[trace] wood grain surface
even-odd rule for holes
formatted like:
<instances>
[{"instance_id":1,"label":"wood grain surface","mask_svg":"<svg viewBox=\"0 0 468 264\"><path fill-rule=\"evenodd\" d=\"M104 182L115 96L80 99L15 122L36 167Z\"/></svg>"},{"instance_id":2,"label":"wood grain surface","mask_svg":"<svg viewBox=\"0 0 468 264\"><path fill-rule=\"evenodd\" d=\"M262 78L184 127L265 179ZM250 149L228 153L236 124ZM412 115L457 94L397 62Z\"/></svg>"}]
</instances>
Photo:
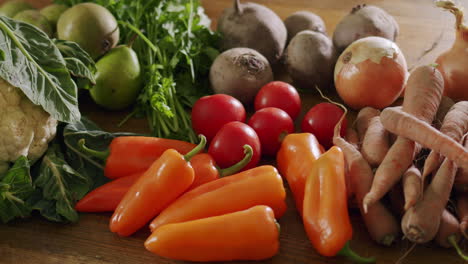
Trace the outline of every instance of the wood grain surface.
<instances>
[{"instance_id":1,"label":"wood grain surface","mask_svg":"<svg viewBox=\"0 0 468 264\"><path fill-rule=\"evenodd\" d=\"M0 263L37 264L69 263L74 264L82 263L91 264L114 263L180 263L175 261L164 259L150 253L144 249L143 243L149 234L148 229L141 230L131 237L123 238L111 233L108 228L109 214L81 214L79 223L73 224L60 224L49 222L36 215L29 219L17 220L5 225L0 225ZM382 7L395 17L400 26L400 33L397 42L405 55L409 66L433 62L435 57L450 46L454 38L454 19L450 14L434 7L433 1L429 0L368 0L366 4L372 4ZM296 212L292 198L288 190L287 202L289 207L287 212L279 221L281 225L281 250L274 258L259 263L351 263L343 258L324 258L316 254L306 237L300 218ZM349 12L352 7L363 2L354 0L251 0L267 6L276 12L283 19L295 11L306 10L314 12L323 18L330 36L339 20ZM351 216L353 221L354 233L351 245L356 251L365 256L376 256L379 263L396 263L413 245L404 239L389 248L376 245L370 238L357 211L352 209ZM107 112L93 105L84 94L80 106L83 113L95 121L106 130L113 131L149 132L144 120L131 120L123 127L119 128L115 125L125 116L126 112ZM463 263L453 249L444 249L430 243L416 246L401 262L406 264L429 263ZM223 9L232 5L232 0L202 0L207 14L213 21L213 29L216 29L216 21ZM312 92L305 95L302 114L321 99ZM431 47L436 40L440 43L430 54L421 60L417 59L426 49ZM41 7L51 1L45 0L29 0L37 7Z\"/></svg>"}]
</instances>

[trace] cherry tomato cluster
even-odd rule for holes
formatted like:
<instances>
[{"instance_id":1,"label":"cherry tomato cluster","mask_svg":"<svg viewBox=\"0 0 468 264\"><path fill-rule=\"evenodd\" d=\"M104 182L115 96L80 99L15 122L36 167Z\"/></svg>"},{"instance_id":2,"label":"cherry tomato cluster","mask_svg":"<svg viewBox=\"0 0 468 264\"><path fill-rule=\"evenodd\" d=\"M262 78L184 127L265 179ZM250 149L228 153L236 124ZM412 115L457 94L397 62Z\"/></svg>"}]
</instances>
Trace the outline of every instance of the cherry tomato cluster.
<instances>
[{"instance_id":1,"label":"cherry tomato cluster","mask_svg":"<svg viewBox=\"0 0 468 264\"><path fill-rule=\"evenodd\" d=\"M255 111L246 123L246 110L240 101L233 97L225 94L218 94L202 97L193 106L191 115L193 128L196 133L205 135L209 143L208 153L213 157L220 168L225 168L233 165L244 157L244 150L243 146L247 144L251 146L253 150L252 160L244 169L252 168L257 165L262 155L269 156L275 156L280 147L282 139L288 134L295 131L294 121L299 116L301 109L301 99L296 89L288 83L280 81L274 81L263 86L257 94L254 103ZM321 103L311 108L302 120L301 127L302 132L308 132L313 133L324 147L328 148L332 146L333 129L343 113L341 109L332 103ZM346 129L346 119L342 126L341 135Z\"/></svg>"}]
</instances>

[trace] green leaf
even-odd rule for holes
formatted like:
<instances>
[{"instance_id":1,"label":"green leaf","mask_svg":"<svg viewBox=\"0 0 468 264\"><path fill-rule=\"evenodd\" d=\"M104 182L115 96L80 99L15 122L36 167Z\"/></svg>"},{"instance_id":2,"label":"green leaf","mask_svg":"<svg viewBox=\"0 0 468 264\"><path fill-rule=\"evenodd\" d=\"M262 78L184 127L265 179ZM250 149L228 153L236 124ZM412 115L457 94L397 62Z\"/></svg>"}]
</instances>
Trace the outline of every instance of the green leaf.
<instances>
[{"instance_id":1,"label":"green leaf","mask_svg":"<svg viewBox=\"0 0 468 264\"><path fill-rule=\"evenodd\" d=\"M21 90L34 104L41 105L51 116L60 121L73 123L80 119L77 96L77 88L71 77L66 65L65 61L59 50L44 32L29 24L13 20L4 16L0 16L0 49L4 54L4 60L0 60L0 77Z\"/></svg>"},{"instance_id":2,"label":"green leaf","mask_svg":"<svg viewBox=\"0 0 468 264\"><path fill-rule=\"evenodd\" d=\"M66 150L66 158L71 167L82 175L86 175L93 184L92 190L93 189L107 182L108 178L104 177L103 171L104 169L104 162L81 152L77 145L78 141L83 138L86 140L86 144L97 150L106 150L113 139L118 136L124 136L137 135L132 133L111 133L103 131L94 123L85 117L82 117L81 121L74 124L69 124L64 128L63 137Z\"/></svg>"},{"instance_id":3,"label":"green leaf","mask_svg":"<svg viewBox=\"0 0 468 264\"><path fill-rule=\"evenodd\" d=\"M96 81L94 77L94 74L83 62L76 58L65 58L66 63L68 69L73 76L86 79L90 81L92 85L96 85Z\"/></svg>"},{"instance_id":4,"label":"green leaf","mask_svg":"<svg viewBox=\"0 0 468 264\"><path fill-rule=\"evenodd\" d=\"M42 191L40 199L36 199L32 207L38 210L43 214L47 212L44 216L51 220L50 214L56 215L55 220L75 222L78 220L78 215L74 208L76 202L84 196L90 189L92 184L88 178L75 170L66 162L58 144L52 144L42 159L40 166L39 175L34 182L35 186Z\"/></svg>"},{"instance_id":5,"label":"green leaf","mask_svg":"<svg viewBox=\"0 0 468 264\"><path fill-rule=\"evenodd\" d=\"M90 81L94 86L95 82L94 74L96 73L97 69L94 61L88 53L84 50L76 43L71 41L61 40L54 39L53 41L65 59L68 69L73 76L86 79Z\"/></svg>"},{"instance_id":6,"label":"green leaf","mask_svg":"<svg viewBox=\"0 0 468 264\"><path fill-rule=\"evenodd\" d=\"M17 217L28 217L33 209L24 201L33 193L34 190L29 170L30 165L26 157L23 156L18 159L5 175L0 179L0 219L4 224Z\"/></svg>"}]
</instances>

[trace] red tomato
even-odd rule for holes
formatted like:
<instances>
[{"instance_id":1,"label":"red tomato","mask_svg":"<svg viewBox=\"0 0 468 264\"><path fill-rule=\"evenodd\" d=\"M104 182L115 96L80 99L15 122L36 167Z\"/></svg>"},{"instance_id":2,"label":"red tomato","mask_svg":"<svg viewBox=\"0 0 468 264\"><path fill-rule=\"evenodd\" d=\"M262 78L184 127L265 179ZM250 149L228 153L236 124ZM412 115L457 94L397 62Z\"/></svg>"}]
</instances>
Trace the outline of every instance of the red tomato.
<instances>
[{"instance_id":1,"label":"red tomato","mask_svg":"<svg viewBox=\"0 0 468 264\"><path fill-rule=\"evenodd\" d=\"M254 106L256 111L263 108L270 107L275 107L284 110L293 120L299 115L301 108L301 102L300 97L296 89L291 85L287 83L279 81L273 81L263 86L257 94L255 99Z\"/></svg>"},{"instance_id":2,"label":"red tomato","mask_svg":"<svg viewBox=\"0 0 468 264\"><path fill-rule=\"evenodd\" d=\"M261 148L259 139L257 134L251 127L244 123L235 121L225 125L221 128L213 139L209 146L208 153L212 156L216 163L220 168L226 168L231 166L243 159L245 155L243 146L247 144L251 146L253 150L252 160L245 166L243 170L249 169L255 167L259 162L261 154Z\"/></svg>"},{"instance_id":3,"label":"red tomato","mask_svg":"<svg viewBox=\"0 0 468 264\"><path fill-rule=\"evenodd\" d=\"M240 101L233 97L225 94L215 94L217 95L205 96L196 101L192 109L191 115L192 123L192 127L197 134L203 134L209 142L216 134L221 128L224 125L232 121L237 121L244 122L246 119L246 112L244 107Z\"/></svg>"},{"instance_id":4,"label":"red tomato","mask_svg":"<svg viewBox=\"0 0 468 264\"><path fill-rule=\"evenodd\" d=\"M289 115L284 111L278 108L272 107L268 107L259 110L253 114L248 123L256 132L260 140L261 146L262 154L272 156L276 154L280 147L282 139L285 135L294 132L294 126L293 121Z\"/></svg>"},{"instance_id":5,"label":"red tomato","mask_svg":"<svg viewBox=\"0 0 468 264\"><path fill-rule=\"evenodd\" d=\"M301 125L302 132L308 132L314 134L319 142L324 148L328 149L333 146L333 140L334 128L343 114L343 110L339 107L331 103L320 103L311 108L305 115ZM347 125L347 121L345 118L341 127L340 134L344 137Z\"/></svg>"}]
</instances>

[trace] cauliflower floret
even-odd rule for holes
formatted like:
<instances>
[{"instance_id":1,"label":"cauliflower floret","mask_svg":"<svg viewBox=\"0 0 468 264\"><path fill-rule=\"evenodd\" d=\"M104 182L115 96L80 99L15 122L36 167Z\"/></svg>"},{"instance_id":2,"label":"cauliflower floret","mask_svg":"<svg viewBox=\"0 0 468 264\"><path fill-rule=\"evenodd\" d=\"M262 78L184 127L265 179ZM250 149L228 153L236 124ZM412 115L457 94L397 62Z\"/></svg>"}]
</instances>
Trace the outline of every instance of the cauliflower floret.
<instances>
[{"instance_id":1,"label":"cauliflower floret","mask_svg":"<svg viewBox=\"0 0 468 264\"><path fill-rule=\"evenodd\" d=\"M4 172L8 167L8 163L13 162L21 156L27 156L33 162L40 158L46 150L50 141L55 137L57 125L57 120L53 119L41 106L35 105L17 88L12 86L8 83L0 78L0 173Z\"/></svg>"}]
</instances>

